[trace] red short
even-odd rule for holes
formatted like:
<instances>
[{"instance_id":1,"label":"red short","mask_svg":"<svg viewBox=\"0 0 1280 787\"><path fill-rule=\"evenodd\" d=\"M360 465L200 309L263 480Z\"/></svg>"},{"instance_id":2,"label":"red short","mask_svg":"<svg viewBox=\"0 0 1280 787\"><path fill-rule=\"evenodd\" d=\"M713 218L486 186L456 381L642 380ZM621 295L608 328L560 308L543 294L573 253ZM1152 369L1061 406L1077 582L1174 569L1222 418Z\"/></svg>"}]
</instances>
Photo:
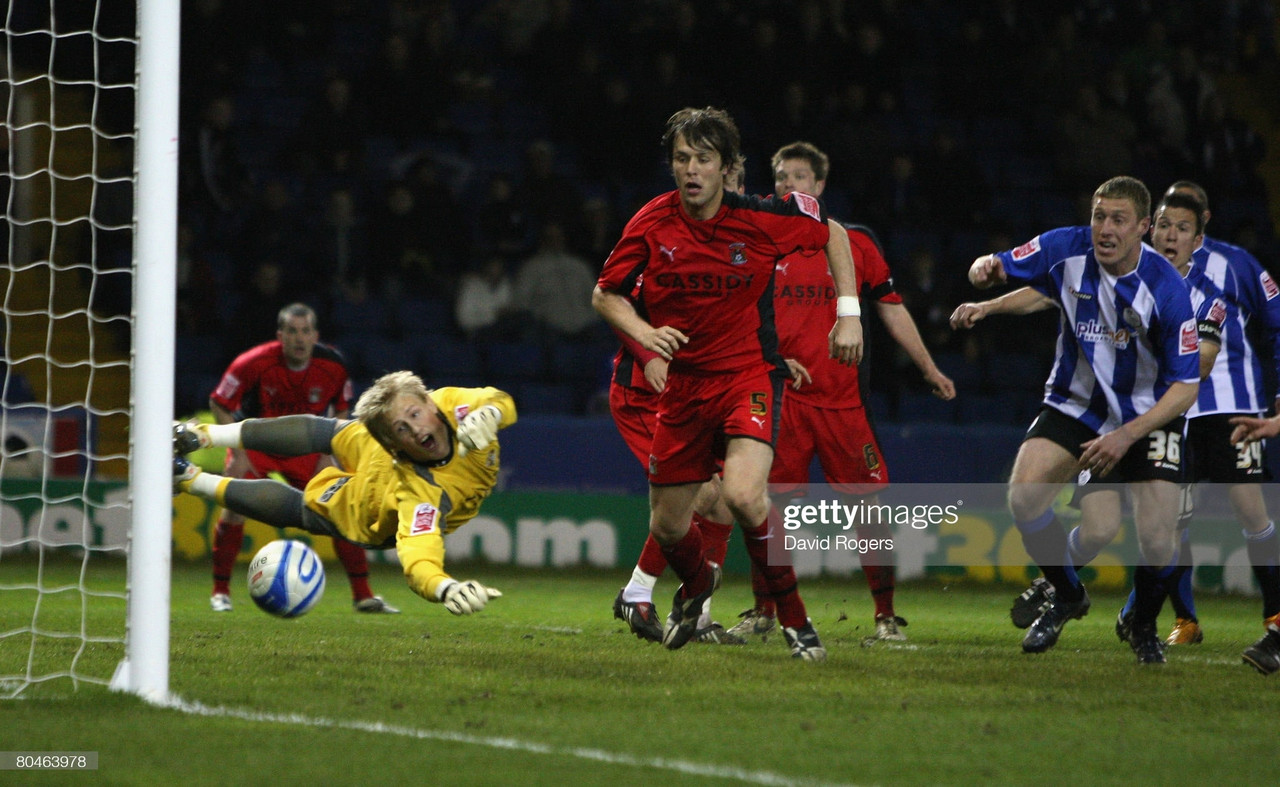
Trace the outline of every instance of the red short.
<instances>
[{"instance_id":1,"label":"red short","mask_svg":"<svg viewBox=\"0 0 1280 787\"><path fill-rule=\"evenodd\" d=\"M281 474L293 487L300 489L304 488L317 471L317 466L323 454L311 454L294 457L278 457L251 450L246 450L253 469L243 477L247 479L258 479L267 478L272 472ZM231 449L228 449L227 464L231 462Z\"/></svg>"},{"instance_id":2,"label":"red short","mask_svg":"<svg viewBox=\"0 0 1280 787\"><path fill-rule=\"evenodd\" d=\"M656 423L659 394L641 389L627 387L616 383L610 385L609 401L611 413L621 436L643 467L647 467Z\"/></svg>"},{"instance_id":3,"label":"red short","mask_svg":"<svg viewBox=\"0 0 1280 787\"><path fill-rule=\"evenodd\" d=\"M864 495L873 493L888 486L888 471L864 407L829 409L811 406L793 397L787 397L782 408L780 432L769 480L772 494L803 491L807 488L810 465L814 456L818 456L826 481L840 492Z\"/></svg>"},{"instance_id":4,"label":"red short","mask_svg":"<svg viewBox=\"0 0 1280 787\"><path fill-rule=\"evenodd\" d=\"M648 460L649 482L656 485L673 485L704 482L719 471L724 455L726 437L748 437L773 446L777 436L784 380L770 374L770 366L744 373L702 376L679 374L669 375L666 389L661 396L657 422Z\"/></svg>"}]
</instances>

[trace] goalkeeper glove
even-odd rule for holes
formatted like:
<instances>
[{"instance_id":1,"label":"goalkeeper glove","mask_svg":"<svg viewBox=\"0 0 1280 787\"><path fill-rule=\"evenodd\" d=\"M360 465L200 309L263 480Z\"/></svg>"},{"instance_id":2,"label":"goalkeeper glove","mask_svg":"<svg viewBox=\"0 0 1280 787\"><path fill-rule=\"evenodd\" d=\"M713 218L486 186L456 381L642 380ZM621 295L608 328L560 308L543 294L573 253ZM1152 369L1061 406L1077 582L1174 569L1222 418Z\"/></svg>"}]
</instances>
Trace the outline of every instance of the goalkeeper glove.
<instances>
[{"instance_id":1,"label":"goalkeeper glove","mask_svg":"<svg viewBox=\"0 0 1280 787\"><path fill-rule=\"evenodd\" d=\"M503 594L497 589L485 587L475 580L460 582L449 579L440 594L440 599L447 610L455 615L462 615L471 614L484 609L490 599L499 597Z\"/></svg>"},{"instance_id":2,"label":"goalkeeper glove","mask_svg":"<svg viewBox=\"0 0 1280 787\"><path fill-rule=\"evenodd\" d=\"M464 456L469 451L479 451L485 449L495 440L502 418L501 412L495 405L486 405L467 415L459 425L457 431L459 446L459 455Z\"/></svg>"}]
</instances>

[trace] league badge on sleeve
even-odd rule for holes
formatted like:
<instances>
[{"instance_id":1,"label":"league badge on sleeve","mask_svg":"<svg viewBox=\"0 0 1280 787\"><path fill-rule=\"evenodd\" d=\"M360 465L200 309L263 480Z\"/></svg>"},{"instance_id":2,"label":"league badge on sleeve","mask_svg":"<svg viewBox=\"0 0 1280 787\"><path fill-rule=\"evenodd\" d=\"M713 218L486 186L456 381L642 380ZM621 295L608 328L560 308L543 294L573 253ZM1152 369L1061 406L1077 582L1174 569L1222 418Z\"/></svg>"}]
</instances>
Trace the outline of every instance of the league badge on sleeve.
<instances>
[{"instance_id":1,"label":"league badge on sleeve","mask_svg":"<svg viewBox=\"0 0 1280 787\"><path fill-rule=\"evenodd\" d=\"M1266 300L1270 301L1278 295L1280 295L1280 288L1272 277L1266 271L1262 271L1259 277L1265 294Z\"/></svg>"},{"instance_id":2,"label":"league badge on sleeve","mask_svg":"<svg viewBox=\"0 0 1280 787\"><path fill-rule=\"evenodd\" d=\"M1193 354L1199 352L1199 344L1197 327L1195 319L1191 319L1184 322L1180 329L1179 355L1184 355Z\"/></svg>"},{"instance_id":3,"label":"league badge on sleeve","mask_svg":"<svg viewBox=\"0 0 1280 787\"><path fill-rule=\"evenodd\" d=\"M439 512L438 508L429 503L421 503L415 509L409 536L415 536L428 534L436 531Z\"/></svg>"},{"instance_id":4,"label":"league badge on sleeve","mask_svg":"<svg viewBox=\"0 0 1280 787\"><path fill-rule=\"evenodd\" d=\"M1012 250L1011 255L1014 260L1022 260L1036 253L1040 250L1040 238L1037 236L1026 243Z\"/></svg>"}]
</instances>

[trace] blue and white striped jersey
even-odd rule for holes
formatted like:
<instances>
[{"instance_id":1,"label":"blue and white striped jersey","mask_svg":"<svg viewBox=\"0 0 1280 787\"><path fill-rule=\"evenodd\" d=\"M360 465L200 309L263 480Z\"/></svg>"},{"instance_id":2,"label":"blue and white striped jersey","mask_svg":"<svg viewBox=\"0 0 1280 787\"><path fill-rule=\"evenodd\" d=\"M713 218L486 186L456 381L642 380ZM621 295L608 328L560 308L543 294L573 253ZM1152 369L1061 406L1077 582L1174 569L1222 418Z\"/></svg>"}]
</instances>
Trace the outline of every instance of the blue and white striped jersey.
<instances>
[{"instance_id":1,"label":"blue and white striped jersey","mask_svg":"<svg viewBox=\"0 0 1280 787\"><path fill-rule=\"evenodd\" d=\"M1250 324L1256 320L1274 345L1280 338L1280 287L1253 256L1240 247L1206 236L1201 247L1193 253L1192 271L1201 270L1238 309L1234 323L1224 326L1222 350L1212 372L1214 399L1211 405L1206 405L1204 387L1199 402L1200 414L1241 412L1258 413L1270 407L1264 382L1261 356L1248 338ZM1280 357L1272 360L1280 371ZM1262 356L1272 350L1267 347Z\"/></svg>"},{"instance_id":2,"label":"blue and white striped jersey","mask_svg":"<svg viewBox=\"0 0 1280 787\"><path fill-rule=\"evenodd\" d=\"M1102 435L1148 411L1174 382L1199 383L1198 336L1189 291L1180 274L1159 254L1144 243L1137 267L1119 278L1104 271L1095 259L1089 226L1060 228L1041 234L1022 246L998 254L1008 278L1026 283L1056 301L1062 311L1055 363L1046 382L1044 403L1079 421Z\"/></svg>"},{"instance_id":3,"label":"blue and white striped jersey","mask_svg":"<svg viewBox=\"0 0 1280 787\"><path fill-rule=\"evenodd\" d=\"M1228 330L1240 324L1237 308L1205 273L1203 269L1192 265L1184 280L1188 286L1201 340L1210 340L1218 343L1220 348L1209 375L1201 381L1197 400L1186 413L1187 418L1226 412L1219 407L1219 402L1234 401L1239 392L1234 389L1235 377L1228 368L1235 362L1228 353L1224 336Z\"/></svg>"}]
</instances>

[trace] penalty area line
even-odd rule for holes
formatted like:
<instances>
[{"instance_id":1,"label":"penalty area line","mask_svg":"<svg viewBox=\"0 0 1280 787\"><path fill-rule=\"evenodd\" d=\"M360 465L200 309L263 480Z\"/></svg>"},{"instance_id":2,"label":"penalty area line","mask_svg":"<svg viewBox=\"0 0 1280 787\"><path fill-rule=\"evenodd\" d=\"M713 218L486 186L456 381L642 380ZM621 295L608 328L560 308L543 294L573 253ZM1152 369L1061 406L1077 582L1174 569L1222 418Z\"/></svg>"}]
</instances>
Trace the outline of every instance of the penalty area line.
<instances>
[{"instance_id":1,"label":"penalty area line","mask_svg":"<svg viewBox=\"0 0 1280 787\"><path fill-rule=\"evenodd\" d=\"M227 718L259 723L270 723L396 735L407 738L465 744L537 754L570 757L614 765L655 768L694 776L723 778L772 787L796 787L818 785L833 787L855 787L847 784L818 783L808 779L798 779L766 771L753 771L735 767L660 757L644 757L586 747L558 746L506 737L480 736L450 731L422 729L378 722L339 720L285 713L275 713L246 709L209 706L199 702L171 698L154 704L188 714L211 718Z\"/></svg>"}]
</instances>

